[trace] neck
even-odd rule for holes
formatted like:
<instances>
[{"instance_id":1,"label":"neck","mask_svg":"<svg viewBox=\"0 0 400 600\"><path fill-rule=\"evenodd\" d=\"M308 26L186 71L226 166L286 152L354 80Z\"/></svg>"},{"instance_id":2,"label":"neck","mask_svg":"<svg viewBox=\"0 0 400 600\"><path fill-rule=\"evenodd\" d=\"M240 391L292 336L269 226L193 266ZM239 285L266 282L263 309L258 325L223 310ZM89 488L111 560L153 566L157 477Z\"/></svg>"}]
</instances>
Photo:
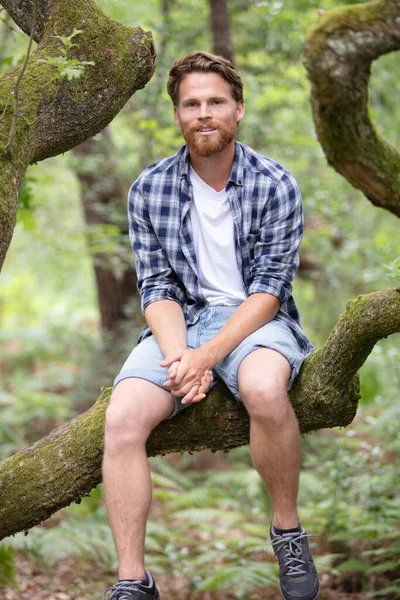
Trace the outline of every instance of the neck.
<instances>
[{"instance_id":1,"label":"neck","mask_svg":"<svg viewBox=\"0 0 400 600\"><path fill-rule=\"evenodd\" d=\"M209 186L214 188L217 191L221 191L225 187L230 175L233 163L235 151L234 142L231 143L219 153L206 157L201 156L190 150L190 161L192 167L196 172Z\"/></svg>"}]
</instances>

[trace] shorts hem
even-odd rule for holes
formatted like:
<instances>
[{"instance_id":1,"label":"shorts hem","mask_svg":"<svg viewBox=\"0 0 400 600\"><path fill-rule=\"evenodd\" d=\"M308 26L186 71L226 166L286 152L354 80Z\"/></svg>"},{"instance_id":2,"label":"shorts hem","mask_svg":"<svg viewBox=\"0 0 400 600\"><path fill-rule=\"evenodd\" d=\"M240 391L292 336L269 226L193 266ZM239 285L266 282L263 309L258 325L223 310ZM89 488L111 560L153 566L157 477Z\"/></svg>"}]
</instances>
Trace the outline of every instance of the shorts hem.
<instances>
[{"instance_id":1,"label":"shorts hem","mask_svg":"<svg viewBox=\"0 0 400 600\"><path fill-rule=\"evenodd\" d=\"M113 383L113 390L118 383L124 379L131 378L136 378L145 380L156 385L161 388L163 387L160 381L159 377L154 376L152 379L151 375L151 371L148 370L129 369L121 371L116 377Z\"/></svg>"},{"instance_id":2,"label":"shorts hem","mask_svg":"<svg viewBox=\"0 0 400 600\"><path fill-rule=\"evenodd\" d=\"M118 383L124 379L133 378L141 379L149 382L166 391L170 390L164 389L162 384L155 380L155 378L151 379L148 374L149 372L138 371L137 369L129 369L120 372L115 379L113 385L113 391ZM184 408L191 405L181 405L178 398L177 398L171 394L174 403L174 407L171 413L164 420L168 420L172 418L177 414Z\"/></svg>"},{"instance_id":3,"label":"shorts hem","mask_svg":"<svg viewBox=\"0 0 400 600\"><path fill-rule=\"evenodd\" d=\"M269 343L260 343L249 346L248 351L244 350L243 354L240 359L236 373L236 379L235 383L229 380L229 376L226 376L225 381L231 392L238 401L242 401L237 385L238 383L238 374L240 366L243 360L249 355L260 348L265 348L273 350L282 355L288 362L291 368L291 371L287 386L287 391L289 391L299 373L302 364L305 358L305 355L299 366L298 363L299 363L293 355L285 354L279 344Z\"/></svg>"}]
</instances>

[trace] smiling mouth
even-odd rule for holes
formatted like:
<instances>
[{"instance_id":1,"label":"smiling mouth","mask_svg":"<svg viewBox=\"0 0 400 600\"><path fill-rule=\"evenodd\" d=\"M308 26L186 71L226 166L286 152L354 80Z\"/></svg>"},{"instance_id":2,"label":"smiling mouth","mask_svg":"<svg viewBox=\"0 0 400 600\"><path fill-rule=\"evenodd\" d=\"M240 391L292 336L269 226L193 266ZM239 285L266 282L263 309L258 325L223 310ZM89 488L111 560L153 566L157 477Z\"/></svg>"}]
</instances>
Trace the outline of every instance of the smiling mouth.
<instances>
[{"instance_id":1,"label":"smiling mouth","mask_svg":"<svg viewBox=\"0 0 400 600\"><path fill-rule=\"evenodd\" d=\"M216 131L216 130L217 129L208 127L206 128L201 128L197 130L197 133L204 135L207 135L212 133Z\"/></svg>"}]
</instances>

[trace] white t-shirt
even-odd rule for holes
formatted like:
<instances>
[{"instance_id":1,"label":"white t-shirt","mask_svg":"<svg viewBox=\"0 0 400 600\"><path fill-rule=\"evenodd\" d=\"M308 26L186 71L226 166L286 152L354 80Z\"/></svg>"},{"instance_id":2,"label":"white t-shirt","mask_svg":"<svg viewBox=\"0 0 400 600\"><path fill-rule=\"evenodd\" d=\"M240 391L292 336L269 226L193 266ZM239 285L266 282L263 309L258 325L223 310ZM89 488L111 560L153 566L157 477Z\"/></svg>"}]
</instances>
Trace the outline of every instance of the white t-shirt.
<instances>
[{"instance_id":1,"label":"white t-shirt","mask_svg":"<svg viewBox=\"0 0 400 600\"><path fill-rule=\"evenodd\" d=\"M234 224L229 199L225 189L219 192L216 191L201 179L197 173L190 166L190 177L193 189L193 201L190 208L190 215L193 234L193 238L197 261L199 280L203 294L211 305L229 306L238 305L246 299L246 295L241 275L238 268L235 249Z\"/></svg>"}]
</instances>

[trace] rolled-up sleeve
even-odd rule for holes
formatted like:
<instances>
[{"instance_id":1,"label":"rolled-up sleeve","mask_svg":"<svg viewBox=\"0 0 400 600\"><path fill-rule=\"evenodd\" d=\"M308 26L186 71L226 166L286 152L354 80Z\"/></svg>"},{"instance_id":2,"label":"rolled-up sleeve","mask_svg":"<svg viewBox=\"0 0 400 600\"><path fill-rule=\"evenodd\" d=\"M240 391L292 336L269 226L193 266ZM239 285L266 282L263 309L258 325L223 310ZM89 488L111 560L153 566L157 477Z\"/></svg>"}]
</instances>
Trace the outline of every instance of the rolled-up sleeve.
<instances>
[{"instance_id":1,"label":"rolled-up sleeve","mask_svg":"<svg viewBox=\"0 0 400 600\"><path fill-rule=\"evenodd\" d=\"M152 226L147 205L144 196L141 191L138 179L130 188L128 199L129 234L132 247L135 254L135 261L139 292L141 297L141 307L142 313L151 302L166 299L177 301L182 307L184 295L176 275L167 259L164 251L159 242Z\"/></svg>"},{"instance_id":2,"label":"rolled-up sleeve","mask_svg":"<svg viewBox=\"0 0 400 600\"><path fill-rule=\"evenodd\" d=\"M292 291L292 281L299 263L299 247L303 233L303 216L301 194L296 182L290 173L286 172L277 184L274 191L266 203L262 220L260 234L254 249L254 255L250 268L250 279L249 294L260 292L269 293L278 298L282 303L287 301Z\"/></svg>"}]
</instances>

